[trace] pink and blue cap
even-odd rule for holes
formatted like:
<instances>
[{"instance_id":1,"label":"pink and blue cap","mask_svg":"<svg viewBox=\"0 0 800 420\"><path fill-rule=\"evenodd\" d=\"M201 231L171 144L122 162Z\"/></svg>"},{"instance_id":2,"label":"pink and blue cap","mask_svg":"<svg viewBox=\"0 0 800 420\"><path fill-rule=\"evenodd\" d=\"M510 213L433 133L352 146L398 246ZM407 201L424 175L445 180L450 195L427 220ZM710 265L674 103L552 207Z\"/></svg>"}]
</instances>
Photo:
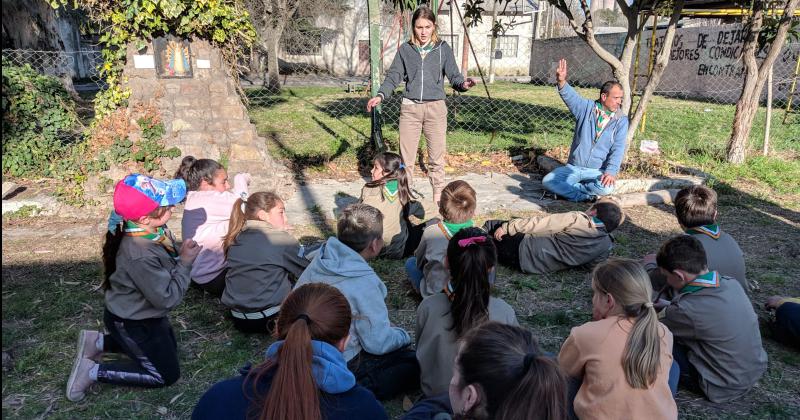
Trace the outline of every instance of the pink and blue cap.
<instances>
[{"instance_id":1,"label":"pink and blue cap","mask_svg":"<svg viewBox=\"0 0 800 420\"><path fill-rule=\"evenodd\" d=\"M176 205L186 197L186 183L181 179L163 181L139 174L132 174L127 176L116 185L113 197L114 211L126 220L134 220L147 215L159 207Z\"/></svg>"}]
</instances>

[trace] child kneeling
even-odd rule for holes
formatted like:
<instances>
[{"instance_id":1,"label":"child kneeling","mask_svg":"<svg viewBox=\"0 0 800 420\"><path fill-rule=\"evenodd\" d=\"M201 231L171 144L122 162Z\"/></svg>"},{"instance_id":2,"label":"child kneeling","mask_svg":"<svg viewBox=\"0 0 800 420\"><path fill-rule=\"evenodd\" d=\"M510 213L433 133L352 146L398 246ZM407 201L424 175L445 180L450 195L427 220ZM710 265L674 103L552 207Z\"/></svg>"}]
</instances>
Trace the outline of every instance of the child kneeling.
<instances>
[{"instance_id":1,"label":"child kneeling","mask_svg":"<svg viewBox=\"0 0 800 420\"><path fill-rule=\"evenodd\" d=\"M67 400L80 402L85 396L86 390L95 382L132 386L155 387L170 386L180 377L176 338L166 314L181 302L189 286L191 265L201 249L192 239L185 241L179 252L176 248L173 235L166 226L174 205L182 201L186 194L186 187L183 179L163 182L143 175L135 174L126 177L116 185L113 197L114 205L103 250L105 278L101 285L105 293L104 323L109 333L82 330L79 335L76 357L67 385ZM108 363L96 363L105 352L126 354L131 360Z\"/></svg>"},{"instance_id":2,"label":"child kneeling","mask_svg":"<svg viewBox=\"0 0 800 420\"><path fill-rule=\"evenodd\" d=\"M304 249L293 236L286 231L288 224L283 201L273 192L256 192L245 201L239 199L235 202L231 214L229 231L224 240L224 248L227 260L226 286L221 300L231 311L233 323L236 329L245 333L271 333L273 321L277 316L283 300L292 289L292 285L310 262L305 256Z\"/></svg>"},{"instance_id":3,"label":"child kneeling","mask_svg":"<svg viewBox=\"0 0 800 420\"><path fill-rule=\"evenodd\" d=\"M319 250L317 255L299 278L295 289L310 283L325 283L338 288L347 299L353 312L353 320L350 331L350 338L344 351L344 357L359 383L369 389L380 399L387 399L403 391L416 388L419 380L419 369L414 350L405 348L412 342L409 334L404 330L391 324L385 301L387 290L385 285L366 261L378 255L383 247L382 232L383 216L376 208L363 204L353 204L343 210L337 224L337 237L331 237Z\"/></svg>"},{"instance_id":4,"label":"child kneeling","mask_svg":"<svg viewBox=\"0 0 800 420\"><path fill-rule=\"evenodd\" d=\"M613 246L613 240L610 234L624 222L624 214L616 202L610 199L601 199L585 212L576 211L529 218L513 219L509 221L491 220L484 223L484 229L493 235L498 251L498 258L501 264L520 270L526 273L543 274L586 265L592 266L607 259Z\"/></svg>"},{"instance_id":5,"label":"child kneeling","mask_svg":"<svg viewBox=\"0 0 800 420\"><path fill-rule=\"evenodd\" d=\"M371 172L372 180L363 187L360 202L377 208L384 215L383 226L383 235L384 247L379 256L394 259L399 259L413 254L421 239L425 224L414 225L409 218L413 215L419 218L424 218L424 210L418 202L412 200L414 196L409 187L407 173L404 164L400 155L390 152L384 152L377 155L373 161L373 167Z\"/></svg>"},{"instance_id":6,"label":"child kneeling","mask_svg":"<svg viewBox=\"0 0 800 420\"><path fill-rule=\"evenodd\" d=\"M767 368L767 355L762 346L758 320L751 303L738 281L707 269L706 255L701 242L692 236L683 235L672 238L663 244L656 257L658 266L675 295L665 308L662 321L674 335L673 356L681 368L681 381L692 387L698 386L711 402L725 402L738 398L750 390L761 377Z\"/></svg>"}]
</instances>

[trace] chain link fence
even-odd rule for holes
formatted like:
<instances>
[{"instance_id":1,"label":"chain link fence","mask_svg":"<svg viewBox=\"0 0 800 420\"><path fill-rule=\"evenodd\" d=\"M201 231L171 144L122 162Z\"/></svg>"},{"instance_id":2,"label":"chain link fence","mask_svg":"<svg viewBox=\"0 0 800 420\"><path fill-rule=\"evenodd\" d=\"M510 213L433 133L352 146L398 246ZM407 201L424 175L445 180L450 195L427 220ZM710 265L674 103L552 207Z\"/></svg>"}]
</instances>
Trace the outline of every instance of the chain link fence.
<instances>
[{"instance_id":1,"label":"chain link fence","mask_svg":"<svg viewBox=\"0 0 800 420\"><path fill-rule=\"evenodd\" d=\"M106 83L99 74L99 69L103 62L101 51L96 49L73 51L44 51L20 49L2 49L2 66L23 66L28 65L39 73L56 77L61 79L67 89L75 97L77 110L84 115L91 114L93 110L92 100L97 92L106 88Z\"/></svg>"},{"instance_id":2,"label":"chain link fence","mask_svg":"<svg viewBox=\"0 0 800 420\"><path fill-rule=\"evenodd\" d=\"M478 24L465 30L459 11L445 2L438 16L438 37L451 45L457 63L464 73L479 83L464 95L447 87L448 123L450 132L460 131L470 135L505 135L522 139L570 130L574 121L553 87L555 66L561 57L568 59L570 84L590 89L580 91L591 98L597 95L596 87L613 78L610 68L579 37L563 37L563 27L556 31L547 27L549 9L537 11L529 6L512 8L494 16L490 13ZM319 17L314 25L288 26L281 40L279 56L281 91L265 88L266 57L249 60L250 70L241 79L251 113L270 109L287 101L288 97L300 98L309 110L355 126L356 133L369 138L369 116L366 111L369 89L370 56L367 13L365 3L333 18ZM737 25L682 27L677 33L672 48L671 60L656 91L656 98L669 98L674 102L665 103L654 100L648 113L647 124L657 122L667 106L692 108L708 114L709 124L732 119L735 103L741 91L744 71L741 61L743 30ZM90 99L106 85L97 72L103 61L99 49L63 52L4 49L1 56L4 65L29 65L38 71L61 78L69 89L80 96L79 110L90 112L92 105ZM800 53L800 42L785 45L775 65L773 74L774 112L782 115L790 101L795 112L782 119L787 124L800 124L800 86L791 94L790 87L797 78L795 71ZM385 9L381 25L381 82L401 44L408 41L408 17ZM634 83L637 93L645 87L651 46L659 47L665 30L652 31L646 28L641 38ZM383 102L383 128L390 133L397 129L402 87ZM612 54L620 55L626 35L606 27L596 39ZM492 35L493 21L500 21L505 31ZM301 116L309 117L304 109L295 109Z\"/></svg>"},{"instance_id":3,"label":"chain link fence","mask_svg":"<svg viewBox=\"0 0 800 420\"><path fill-rule=\"evenodd\" d=\"M538 10L544 3L518 1L503 13L486 12L481 22L465 31L459 11L444 1L437 23L439 37L452 46L456 61L464 73L479 83L465 95L447 87L448 130L483 135L531 136L570 130L574 121L554 88L556 64L561 57L568 59L570 84L586 89L580 92L593 99L604 81L614 79L611 70L578 36L564 37L564 28L546 27L549 9ZM344 17L335 20L317 19L315 30L293 31L282 39L280 54L280 79L284 94L300 96L316 110L336 119L367 118L366 103L369 97L369 42L366 5L351 9ZM707 113L710 124L726 121L728 131L744 77L742 59L743 30L737 25L702 26L700 20L685 20L685 27L678 29L671 51L671 60L656 92L645 124L656 123L666 107L688 107ZM782 113L791 99L794 110L800 107L800 92L789 93L800 51L800 42L786 45L774 67L773 88L774 113ZM399 14L387 10L381 18L381 82L400 44L408 41L407 21ZM634 78L635 96L645 88L649 64L655 59L650 48L660 48L665 30L646 28L640 40ZM598 31L597 40L613 55L621 55L626 35L624 28L606 27ZM382 104L384 130L396 131L403 86ZM276 93L263 89L256 82L245 85L251 100L251 109L274 103ZM492 36L493 21L499 21L505 30ZM800 118L795 114L786 119L786 123L800 123Z\"/></svg>"}]
</instances>

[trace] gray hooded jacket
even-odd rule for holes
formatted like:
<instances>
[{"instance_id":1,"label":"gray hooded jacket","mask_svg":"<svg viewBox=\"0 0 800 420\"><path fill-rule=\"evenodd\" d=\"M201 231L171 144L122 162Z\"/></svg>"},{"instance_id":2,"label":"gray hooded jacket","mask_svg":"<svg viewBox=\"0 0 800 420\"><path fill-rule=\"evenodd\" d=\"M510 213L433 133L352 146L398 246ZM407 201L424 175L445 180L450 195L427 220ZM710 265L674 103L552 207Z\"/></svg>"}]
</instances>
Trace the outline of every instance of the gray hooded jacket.
<instances>
[{"instance_id":1,"label":"gray hooded jacket","mask_svg":"<svg viewBox=\"0 0 800 420\"><path fill-rule=\"evenodd\" d=\"M380 88L378 95L385 99L390 96L401 82L405 82L404 97L415 101L429 101L445 99L444 82L444 76L447 77L452 87L458 91L467 91L462 86L465 80L456 64L453 52L450 46L444 41L439 41L427 55L424 59L410 42L402 43L391 65L386 74L386 78Z\"/></svg>"}]
</instances>

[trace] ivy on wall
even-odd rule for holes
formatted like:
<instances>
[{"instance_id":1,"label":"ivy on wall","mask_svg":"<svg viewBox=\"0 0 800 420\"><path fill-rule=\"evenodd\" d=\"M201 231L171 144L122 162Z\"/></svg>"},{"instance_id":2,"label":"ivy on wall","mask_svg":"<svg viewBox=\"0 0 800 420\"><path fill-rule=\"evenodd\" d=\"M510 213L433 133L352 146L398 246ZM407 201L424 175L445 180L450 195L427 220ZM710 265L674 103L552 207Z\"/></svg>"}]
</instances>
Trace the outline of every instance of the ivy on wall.
<instances>
[{"instance_id":1,"label":"ivy on wall","mask_svg":"<svg viewBox=\"0 0 800 420\"><path fill-rule=\"evenodd\" d=\"M103 118L120 106L126 106L131 91L126 89L122 74L126 58L127 46L133 42L139 49L155 37L170 34L186 38L195 37L209 41L220 50L234 77L238 75L238 62L250 48L256 36L248 12L235 0L121 0L110 2L106 0L49 0L54 8L70 5L85 12L101 36L103 64L99 72L108 85L107 89L99 93L94 101L96 120Z\"/></svg>"}]
</instances>

